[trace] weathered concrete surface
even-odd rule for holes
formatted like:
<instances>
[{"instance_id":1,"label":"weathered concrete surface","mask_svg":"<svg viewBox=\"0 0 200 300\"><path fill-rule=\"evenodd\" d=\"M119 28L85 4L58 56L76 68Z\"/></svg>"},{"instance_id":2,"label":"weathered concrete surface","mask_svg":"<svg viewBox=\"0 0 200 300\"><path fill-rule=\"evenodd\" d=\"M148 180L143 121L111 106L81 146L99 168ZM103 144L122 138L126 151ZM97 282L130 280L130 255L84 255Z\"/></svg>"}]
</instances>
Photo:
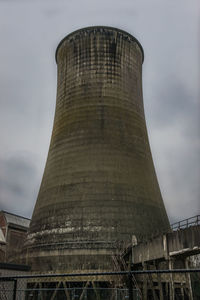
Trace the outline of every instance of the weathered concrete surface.
<instances>
[{"instance_id":1,"label":"weathered concrete surface","mask_svg":"<svg viewBox=\"0 0 200 300\"><path fill-rule=\"evenodd\" d=\"M200 225L196 226L192 226L188 228L182 229L165 234L157 237L147 242L137 245L132 248L132 260L134 264L137 264L150 261L156 260L160 260L164 259L168 260L172 258L183 258L200 253Z\"/></svg>"},{"instance_id":2,"label":"weathered concrete surface","mask_svg":"<svg viewBox=\"0 0 200 300\"><path fill-rule=\"evenodd\" d=\"M137 40L129 34L118 29L106 27L93 27L76 31L65 38L60 44L56 53L58 72L57 99L55 117L50 147L43 178L33 215L26 247L26 263L31 264L34 271L64 271L85 270L109 270L113 269L111 255L121 241L129 243L133 234L141 241L157 233L162 233L169 230L169 224L155 173L148 139L145 121L142 94L142 73L143 51L141 46Z\"/></svg>"}]
</instances>

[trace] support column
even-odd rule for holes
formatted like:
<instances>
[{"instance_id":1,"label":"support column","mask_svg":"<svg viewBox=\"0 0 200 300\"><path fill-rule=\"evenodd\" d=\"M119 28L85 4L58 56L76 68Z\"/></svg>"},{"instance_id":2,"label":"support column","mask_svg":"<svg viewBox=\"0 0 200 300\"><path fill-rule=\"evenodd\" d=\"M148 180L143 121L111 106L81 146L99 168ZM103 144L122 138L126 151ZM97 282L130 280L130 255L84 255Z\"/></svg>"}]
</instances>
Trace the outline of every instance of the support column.
<instances>
[{"instance_id":1,"label":"support column","mask_svg":"<svg viewBox=\"0 0 200 300\"><path fill-rule=\"evenodd\" d=\"M170 300L175 300L175 296L174 281L174 277L172 272L170 275ZM169 270L173 270L174 266L174 260L170 258L169 261Z\"/></svg>"},{"instance_id":2,"label":"support column","mask_svg":"<svg viewBox=\"0 0 200 300\"><path fill-rule=\"evenodd\" d=\"M163 289L161 277L161 274L158 273L157 276L159 291L159 298L160 300L164 300L163 293ZM159 264L157 263L155 263L156 269L159 270Z\"/></svg>"},{"instance_id":3,"label":"support column","mask_svg":"<svg viewBox=\"0 0 200 300\"><path fill-rule=\"evenodd\" d=\"M148 286L147 279L147 274L143 274L143 287L142 285L143 291L143 300L147 300L147 290ZM143 270L147 270L147 267L145 261L143 264Z\"/></svg>"},{"instance_id":4,"label":"support column","mask_svg":"<svg viewBox=\"0 0 200 300\"><path fill-rule=\"evenodd\" d=\"M190 273L186 273L186 281L188 289L189 295L189 299L192 300L193 300L193 295L192 291L191 278ZM189 263L188 265L189 261L189 258L186 258L185 261L185 268L188 269L189 269Z\"/></svg>"}]
</instances>

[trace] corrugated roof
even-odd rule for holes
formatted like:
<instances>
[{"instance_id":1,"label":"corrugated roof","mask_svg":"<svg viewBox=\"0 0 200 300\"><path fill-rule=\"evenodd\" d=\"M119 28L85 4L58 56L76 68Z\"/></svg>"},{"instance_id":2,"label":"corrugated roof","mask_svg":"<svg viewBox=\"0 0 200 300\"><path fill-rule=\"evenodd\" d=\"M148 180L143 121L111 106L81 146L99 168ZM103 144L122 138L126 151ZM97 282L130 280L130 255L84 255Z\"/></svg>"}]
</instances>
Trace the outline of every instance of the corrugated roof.
<instances>
[{"instance_id":1,"label":"corrugated roof","mask_svg":"<svg viewBox=\"0 0 200 300\"><path fill-rule=\"evenodd\" d=\"M0 243L6 243L4 235L2 230L0 227Z\"/></svg>"},{"instance_id":2,"label":"corrugated roof","mask_svg":"<svg viewBox=\"0 0 200 300\"><path fill-rule=\"evenodd\" d=\"M24 227L28 228L30 224L30 219L20 216L4 211L2 211L5 217L7 224L10 223L8 224L13 224Z\"/></svg>"}]
</instances>

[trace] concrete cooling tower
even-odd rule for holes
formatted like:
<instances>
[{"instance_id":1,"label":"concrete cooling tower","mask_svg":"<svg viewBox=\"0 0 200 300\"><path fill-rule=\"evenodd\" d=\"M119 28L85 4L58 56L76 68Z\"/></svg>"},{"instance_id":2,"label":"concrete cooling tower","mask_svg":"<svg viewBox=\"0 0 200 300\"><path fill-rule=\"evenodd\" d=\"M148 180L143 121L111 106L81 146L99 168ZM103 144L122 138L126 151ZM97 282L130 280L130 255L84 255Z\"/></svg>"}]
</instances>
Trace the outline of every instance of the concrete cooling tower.
<instances>
[{"instance_id":1,"label":"concrete cooling tower","mask_svg":"<svg viewBox=\"0 0 200 300\"><path fill-rule=\"evenodd\" d=\"M58 46L56 53L56 58L58 69L57 98L54 124L48 156L38 197L33 214L26 246L26 263L31 265L34 272L56 272L109 271L113 270L112 255L116 250L120 243L130 244L133 238L139 242L169 230L169 224L156 176L146 129L142 93L142 65L144 56L142 46L133 36L126 32L115 28L97 26L81 29L70 34L63 39Z\"/></svg>"}]
</instances>

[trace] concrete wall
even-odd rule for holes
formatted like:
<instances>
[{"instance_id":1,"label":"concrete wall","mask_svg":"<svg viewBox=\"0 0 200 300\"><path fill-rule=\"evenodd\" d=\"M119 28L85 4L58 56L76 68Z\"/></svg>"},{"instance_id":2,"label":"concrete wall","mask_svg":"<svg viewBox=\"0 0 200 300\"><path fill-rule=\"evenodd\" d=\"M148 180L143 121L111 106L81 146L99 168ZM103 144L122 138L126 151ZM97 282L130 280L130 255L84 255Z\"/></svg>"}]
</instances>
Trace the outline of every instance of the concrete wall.
<instances>
[{"instance_id":1,"label":"concrete wall","mask_svg":"<svg viewBox=\"0 0 200 300\"><path fill-rule=\"evenodd\" d=\"M145 243L142 243L132 248L132 259L134 264L139 264L145 262L156 260L168 260L173 258L177 260L177 258L183 259L189 256L194 255L200 253L200 225L196 226L192 226L188 228L182 229L163 235L161 235Z\"/></svg>"}]
</instances>

